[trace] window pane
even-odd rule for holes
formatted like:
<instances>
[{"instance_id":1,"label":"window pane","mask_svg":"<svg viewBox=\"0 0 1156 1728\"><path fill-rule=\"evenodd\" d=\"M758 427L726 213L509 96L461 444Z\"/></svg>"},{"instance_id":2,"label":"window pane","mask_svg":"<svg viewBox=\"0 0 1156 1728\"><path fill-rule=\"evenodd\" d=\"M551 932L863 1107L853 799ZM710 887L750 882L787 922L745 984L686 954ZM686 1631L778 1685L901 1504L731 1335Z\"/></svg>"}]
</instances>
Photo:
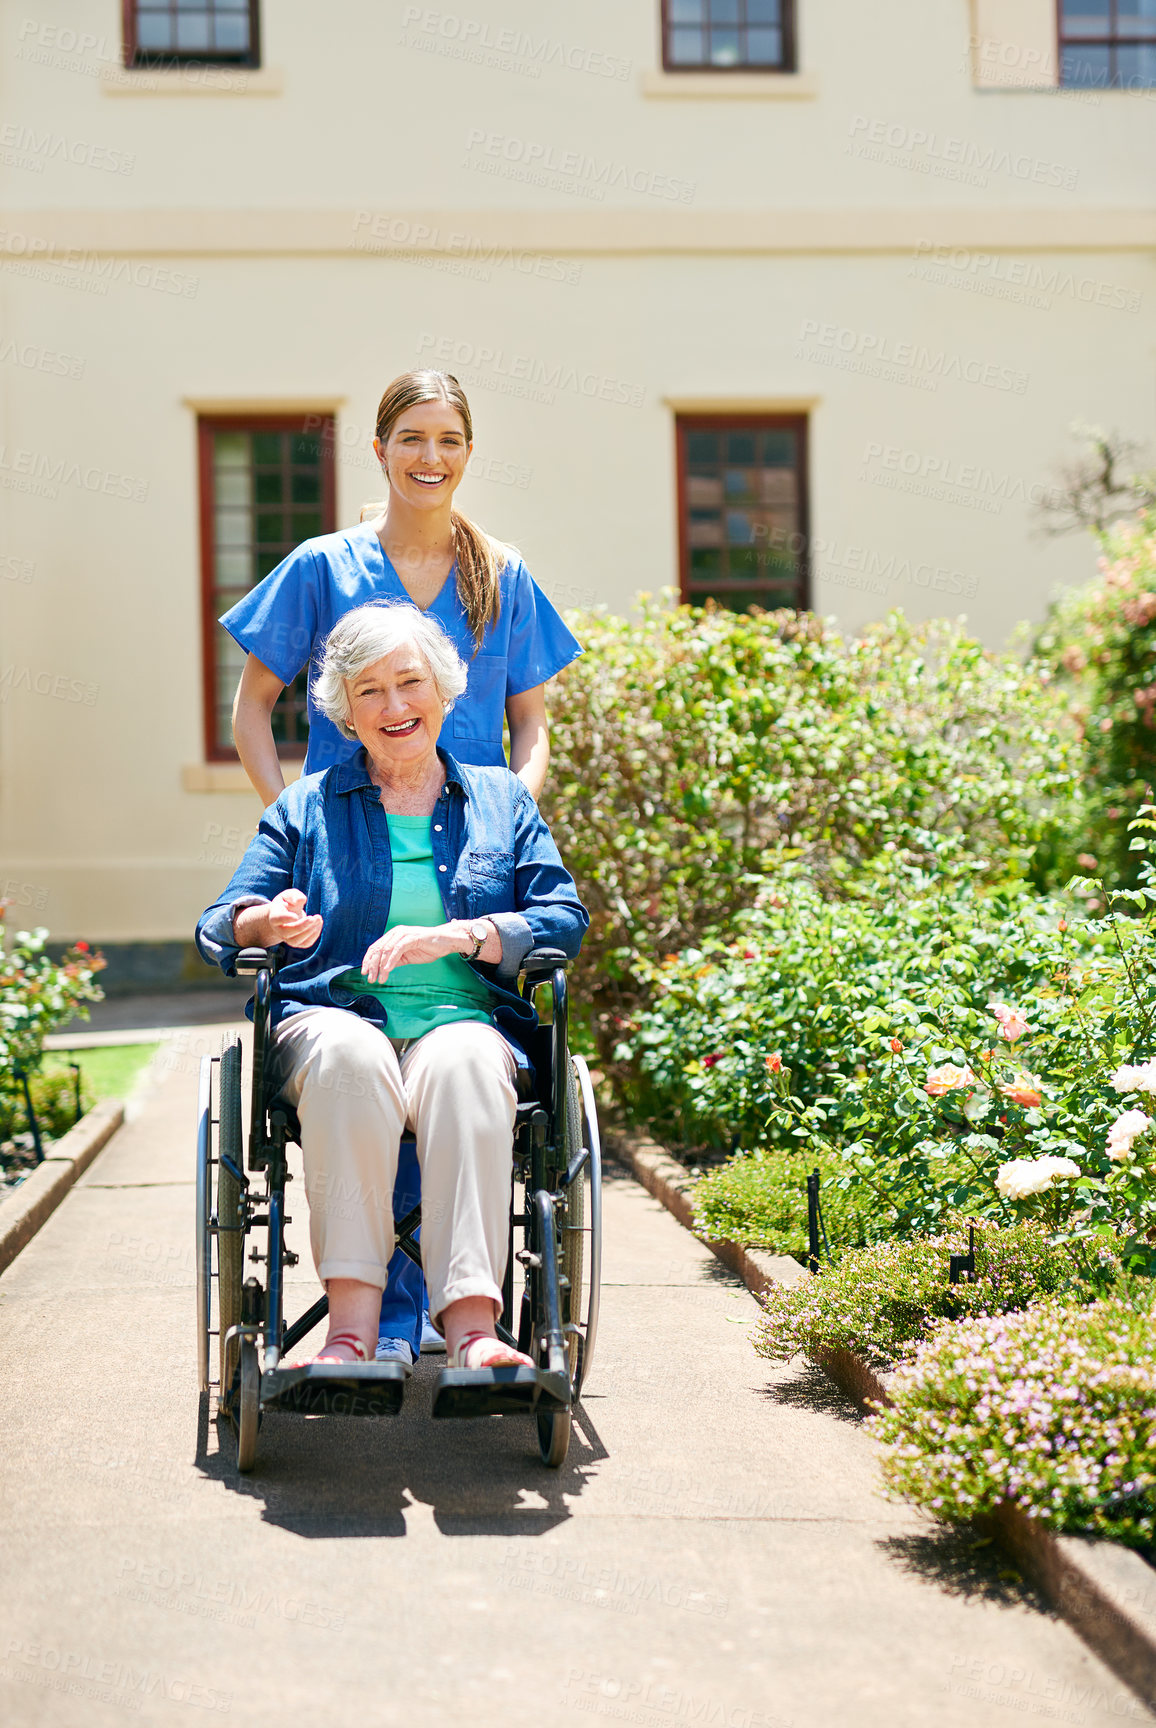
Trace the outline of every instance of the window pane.
<instances>
[{"instance_id":1,"label":"window pane","mask_svg":"<svg viewBox=\"0 0 1156 1728\"><path fill-rule=\"evenodd\" d=\"M219 505L243 506L247 507L249 503L249 478L245 472L222 467L218 472L216 480L216 497ZM260 497L260 488L258 484L258 500Z\"/></svg>"},{"instance_id":2,"label":"window pane","mask_svg":"<svg viewBox=\"0 0 1156 1728\"><path fill-rule=\"evenodd\" d=\"M729 463L744 464L753 464L756 460L757 434L749 432L731 433L727 438L727 459Z\"/></svg>"},{"instance_id":3,"label":"window pane","mask_svg":"<svg viewBox=\"0 0 1156 1728\"><path fill-rule=\"evenodd\" d=\"M747 62L753 65L778 65L782 59L782 36L780 30L768 28L752 28L747 31Z\"/></svg>"},{"instance_id":4,"label":"window pane","mask_svg":"<svg viewBox=\"0 0 1156 1728\"><path fill-rule=\"evenodd\" d=\"M738 469L727 469L725 476L725 489L728 502L737 502L752 499L756 496L757 483L753 471Z\"/></svg>"},{"instance_id":5,"label":"window pane","mask_svg":"<svg viewBox=\"0 0 1156 1728\"><path fill-rule=\"evenodd\" d=\"M690 564L693 577L698 578L710 577L719 573L722 567L722 553L716 550L694 548L690 555Z\"/></svg>"},{"instance_id":6,"label":"window pane","mask_svg":"<svg viewBox=\"0 0 1156 1728\"><path fill-rule=\"evenodd\" d=\"M210 22L208 18L203 16L179 16L177 20L176 33L176 44L178 48L187 51L207 49L210 45Z\"/></svg>"},{"instance_id":7,"label":"window pane","mask_svg":"<svg viewBox=\"0 0 1156 1728\"><path fill-rule=\"evenodd\" d=\"M723 487L721 478L717 476L708 476L688 475L686 486L686 498L689 506L699 508L723 505Z\"/></svg>"},{"instance_id":8,"label":"window pane","mask_svg":"<svg viewBox=\"0 0 1156 1728\"><path fill-rule=\"evenodd\" d=\"M214 462L217 467L238 465L247 467L249 460L249 439L245 434L217 433L214 437Z\"/></svg>"},{"instance_id":9,"label":"window pane","mask_svg":"<svg viewBox=\"0 0 1156 1728\"><path fill-rule=\"evenodd\" d=\"M693 463L716 463L719 459L719 441L718 434L714 432L699 432L693 431L688 434L686 442L688 462Z\"/></svg>"},{"instance_id":10,"label":"window pane","mask_svg":"<svg viewBox=\"0 0 1156 1728\"><path fill-rule=\"evenodd\" d=\"M252 516L250 510L219 507L216 514L215 527L215 543L218 548L231 548L246 547L252 543Z\"/></svg>"},{"instance_id":11,"label":"window pane","mask_svg":"<svg viewBox=\"0 0 1156 1728\"><path fill-rule=\"evenodd\" d=\"M290 460L295 464L315 465L319 459L319 441L315 435L296 435L290 439Z\"/></svg>"},{"instance_id":12,"label":"window pane","mask_svg":"<svg viewBox=\"0 0 1156 1728\"><path fill-rule=\"evenodd\" d=\"M709 33L710 37L710 57L712 65L737 65L740 59L740 38L738 29L720 29L712 28Z\"/></svg>"},{"instance_id":13,"label":"window pane","mask_svg":"<svg viewBox=\"0 0 1156 1728\"><path fill-rule=\"evenodd\" d=\"M322 524L321 512L297 511L291 519L292 533L291 538L292 544L285 548L290 551L293 544L319 536L325 531Z\"/></svg>"},{"instance_id":14,"label":"window pane","mask_svg":"<svg viewBox=\"0 0 1156 1728\"><path fill-rule=\"evenodd\" d=\"M763 436L763 461L768 466L794 466L796 459L796 441L794 432L786 430L767 431Z\"/></svg>"},{"instance_id":15,"label":"window pane","mask_svg":"<svg viewBox=\"0 0 1156 1728\"><path fill-rule=\"evenodd\" d=\"M1110 50L1106 47L1081 46L1065 48L1062 56L1061 73L1061 83L1068 86L1086 86L1102 87L1108 84L1110 76Z\"/></svg>"},{"instance_id":16,"label":"window pane","mask_svg":"<svg viewBox=\"0 0 1156 1728\"><path fill-rule=\"evenodd\" d=\"M252 458L257 464L280 464L282 452L283 434L259 432L252 434Z\"/></svg>"},{"instance_id":17,"label":"window pane","mask_svg":"<svg viewBox=\"0 0 1156 1728\"><path fill-rule=\"evenodd\" d=\"M168 15L142 15L137 20L137 45L143 49L166 49L172 46L172 26Z\"/></svg>"},{"instance_id":18,"label":"window pane","mask_svg":"<svg viewBox=\"0 0 1156 1728\"><path fill-rule=\"evenodd\" d=\"M747 0L746 20L749 25L778 25L781 21L781 0Z\"/></svg>"},{"instance_id":19,"label":"window pane","mask_svg":"<svg viewBox=\"0 0 1156 1728\"><path fill-rule=\"evenodd\" d=\"M1137 36L1148 38L1156 35L1156 0L1119 0L1118 9L1118 32L1122 37Z\"/></svg>"},{"instance_id":20,"label":"window pane","mask_svg":"<svg viewBox=\"0 0 1156 1728\"><path fill-rule=\"evenodd\" d=\"M739 0L710 0L710 21L712 25L726 25L737 24L741 21Z\"/></svg>"},{"instance_id":21,"label":"window pane","mask_svg":"<svg viewBox=\"0 0 1156 1728\"><path fill-rule=\"evenodd\" d=\"M668 19L671 24L698 24L705 21L707 0L670 0Z\"/></svg>"},{"instance_id":22,"label":"window pane","mask_svg":"<svg viewBox=\"0 0 1156 1728\"><path fill-rule=\"evenodd\" d=\"M291 495L293 503L317 503L320 499L320 476L318 472L294 471L291 480Z\"/></svg>"},{"instance_id":23,"label":"window pane","mask_svg":"<svg viewBox=\"0 0 1156 1728\"><path fill-rule=\"evenodd\" d=\"M1110 32L1110 0L1065 0L1063 8L1063 33L1067 36L1107 36Z\"/></svg>"},{"instance_id":24,"label":"window pane","mask_svg":"<svg viewBox=\"0 0 1156 1728\"><path fill-rule=\"evenodd\" d=\"M279 545L287 539L285 528L285 518L280 514L260 513L256 519L256 542L260 545Z\"/></svg>"},{"instance_id":25,"label":"window pane","mask_svg":"<svg viewBox=\"0 0 1156 1728\"><path fill-rule=\"evenodd\" d=\"M701 65L704 60L704 32L700 29L678 27L671 29L670 36L669 58L672 63Z\"/></svg>"},{"instance_id":26,"label":"window pane","mask_svg":"<svg viewBox=\"0 0 1156 1728\"><path fill-rule=\"evenodd\" d=\"M1116 73L1115 82L1127 89L1147 88L1156 83L1156 44L1121 45L1116 51Z\"/></svg>"},{"instance_id":27,"label":"window pane","mask_svg":"<svg viewBox=\"0 0 1156 1728\"><path fill-rule=\"evenodd\" d=\"M280 504L283 500L283 475L278 472L262 472L257 475L255 481L255 499L258 504Z\"/></svg>"},{"instance_id":28,"label":"window pane","mask_svg":"<svg viewBox=\"0 0 1156 1728\"><path fill-rule=\"evenodd\" d=\"M249 24L248 18L218 18L215 24L215 47L221 51L247 51L250 45Z\"/></svg>"}]
</instances>

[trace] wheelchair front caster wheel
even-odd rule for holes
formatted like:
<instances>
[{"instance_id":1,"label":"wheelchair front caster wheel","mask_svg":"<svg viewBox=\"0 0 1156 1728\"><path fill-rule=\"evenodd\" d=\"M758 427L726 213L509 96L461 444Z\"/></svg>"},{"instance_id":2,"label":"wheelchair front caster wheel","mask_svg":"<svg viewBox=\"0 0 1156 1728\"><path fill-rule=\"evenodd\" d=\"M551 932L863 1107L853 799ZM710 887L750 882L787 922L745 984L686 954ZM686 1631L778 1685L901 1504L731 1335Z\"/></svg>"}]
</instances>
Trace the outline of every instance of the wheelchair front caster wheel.
<instances>
[{"instance_id":1,"label":"wheelchair front caster wheel","mask_svg":"<svg viewBox=\"0 0 1156 1728\"><path fill-rule=\"evenodd\" d=\"M568 1409L537 1413L537 1422L540 1456L546 1466L555 1469L560 1468L566 1459L571 1433L571 1414Z\"/></svg>"},{"instance_id":2,"label":"wheelchair front caster wheel","mask_svg":"<svg viewBox=\"0 0 1156 1728\"><path fill-rule=\"evenodd\" d=\"M237 1443L237 1467L240 1472L250 1471L255 1463L259 1420L260 1373L256 1342L249 1338L243 1338L240 1343L235 1416Z\"/></svg>"}]
</instances>

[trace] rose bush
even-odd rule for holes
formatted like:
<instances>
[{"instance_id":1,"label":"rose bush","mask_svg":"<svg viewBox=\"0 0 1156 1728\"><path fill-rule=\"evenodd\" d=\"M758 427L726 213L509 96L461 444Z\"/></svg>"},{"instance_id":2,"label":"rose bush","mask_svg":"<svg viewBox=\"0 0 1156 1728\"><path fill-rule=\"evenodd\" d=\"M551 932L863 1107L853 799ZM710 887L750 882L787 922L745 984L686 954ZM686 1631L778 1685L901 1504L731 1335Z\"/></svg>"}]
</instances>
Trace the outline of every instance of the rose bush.
<instances>
[{"instance_id":1,"label":"rose bush","mask_svg":"<svg viewBox=\"0 0 1156 1728\"><path fill-rule=\"evenodd\" d=\"M10 1125L22 1119L20 1072L33 1077L42 1062L44 1038L73 1016L88 1017L87 1002L103 999L96 978L106 961L83 941L72 946L58 962L47 953L48 931L40 929L32 932L17 932L8 946L0 949L0 1118ZM3 933L3 908L0 904L0 937Z\"/></svg>"}]
</instances>

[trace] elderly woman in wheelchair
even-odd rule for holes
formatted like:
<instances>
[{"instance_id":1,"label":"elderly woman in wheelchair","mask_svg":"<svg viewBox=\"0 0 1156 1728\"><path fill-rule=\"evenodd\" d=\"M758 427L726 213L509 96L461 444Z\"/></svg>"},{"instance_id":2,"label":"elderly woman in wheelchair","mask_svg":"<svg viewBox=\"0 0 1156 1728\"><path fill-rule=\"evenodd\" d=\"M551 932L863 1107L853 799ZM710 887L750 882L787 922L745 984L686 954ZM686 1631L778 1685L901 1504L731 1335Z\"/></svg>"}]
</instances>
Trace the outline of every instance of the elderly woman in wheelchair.
<instances>
[{"instance_id":1,"label":"elderly woman in wheelchair","mask_svg":"<svg viewBox=\"0 0 1156 1728\"><path fill-rule=\"evenodd\" d=\"M217 1159L236 1188L235 1208L239 1243L252 1222L269 1222L272 1263L277 1148L264 1121L290 1121L302 1148L313 1259L328 1296L328 1335L309 1368L327 1368L343 1383L410 1370L373 1362L381 1297L395 1243L393 1192L401 1137L412 1131L422 1178L421 1251L434 1322L447 1338L447 1376L459 1386L476 1375L488 1389L478 1408L501 1409L501 1385L525 1382L527 1375L492 1372L543 1367L496 1324L509 1297L512 1158L524 1079L544 1048L532 1001L517 992L519 973L540 954L538 978L557 978L580 945L588 919L538 808L521 781L505 768L459 766L437 743L445 715L466 686L467 669L436 620L412 606L376 604L346 613L329 636L314 690L319 707L363 747L351 761L297 781L270 807L224 895L199 919L197 939L202 955L227 971L263 969L264 1050L256 1051L250 1169L267 1172L269 1219L257 1219L237 1153ZM266 1369L285 1373L279 1261L264 1293L253 1283L246 1313L230 1328L234 1352L263 1331ZM558 1165L578 1143L573 1121L544 1189L575 1179ZM555 1114L579 1113L568 1073ZM222 1286L221 1335L229 1318ZM548 1137L537 1110L537 1141Z\"/></svg>"}]
</instances>

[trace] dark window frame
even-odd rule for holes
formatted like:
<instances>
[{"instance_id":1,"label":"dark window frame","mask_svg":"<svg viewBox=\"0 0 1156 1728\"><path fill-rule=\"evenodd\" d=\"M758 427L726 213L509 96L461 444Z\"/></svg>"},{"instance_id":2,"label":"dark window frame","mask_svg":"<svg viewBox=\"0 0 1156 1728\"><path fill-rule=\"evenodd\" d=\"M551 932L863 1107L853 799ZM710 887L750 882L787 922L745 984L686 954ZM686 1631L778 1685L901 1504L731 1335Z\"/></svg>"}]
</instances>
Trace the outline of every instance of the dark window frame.
<instances>
[{"instance_id":1,"label":"dark window frame","mask_svg":"<svg viewBox=\"0 0 1156 1728\"><path fill-rule=\"evenodd\" d=\"M669 17L670 0L661 0L661 45L663 71L674 75L707 73L721 76L746 75L775 75L796 73L797 58L796 0L782 0L782 14L783 50L780 64L772 65L743 62L728 66L705 61L691 63L671 61L669 49L672 23Z\"/></svg>"},{"instance_id":2,"label":"dark window frame","mask_svg":"<svg viewBox=\"0 0 1156 1728\"><path fill-rule=\"evenodd\" d=\"M316 435L320 446L322 532L336 530L336 414L310 414L309 421L320 419L320 426L306 425L303 414L243 414L208 413L197 418L202 644L202 690L204 759L207 763L238 762L236 747L220 745L216 737L216 690L217 656L222 629L218 622L215 575L214 488L213 438L218 432L285 432ZM287 761L303 761L308 743L278 743L278 754Z\"/></svg>"},{"instance_id":3,"label":"dark window frame","mask_svg":"<svg viewBox=\"0 0 1156 1728\"><path fill-rule=\"evenodd\" d=\"M138 0L122 0L124 65L131 70L159 70L195 65L247 68L258 68L261 64L260 0L248 0L250 46L246 51L182 50L141 49L137 42L137 22Z\"/></svg>"},{"instance_id":4,"label":"dark window frame","mask_svg":"<svg viewBox=\"0 0 1156 1728\"><path fill-rule=\"evenodd\" d=\"M700 431L758 431L793 430L797 437L798 533L803 543L798 558L795 599L790 603L799 611L809 610L811 603L809 489L809 415L799 411L698 412L678 411L675 418L675 450L679 551L679 591L681 603L701 606L709 596L691 592L689 517L687 493L687 434Z\"/></svg>"},{"instance_id":5,"label":"dark window frame","mask_svg":"<svg viewBox=\"0 0 1156 1728\"><path fill-rule=\"evenodd\" d=\"M1109 83L1101 84L1065 83L1063 74L1066 50L1088 47L1115 49L1143 46L1156 48L1156 37L1132 35L1119 28L1118 0L1110 0L1111 12L1108 29L1101 36L1066 36L1064 26L1064 0L1055 0L1057 84L1060 88L1077 90L1082 89L1156 89L1156 84Z\"/></svg>"}]
</instances>

